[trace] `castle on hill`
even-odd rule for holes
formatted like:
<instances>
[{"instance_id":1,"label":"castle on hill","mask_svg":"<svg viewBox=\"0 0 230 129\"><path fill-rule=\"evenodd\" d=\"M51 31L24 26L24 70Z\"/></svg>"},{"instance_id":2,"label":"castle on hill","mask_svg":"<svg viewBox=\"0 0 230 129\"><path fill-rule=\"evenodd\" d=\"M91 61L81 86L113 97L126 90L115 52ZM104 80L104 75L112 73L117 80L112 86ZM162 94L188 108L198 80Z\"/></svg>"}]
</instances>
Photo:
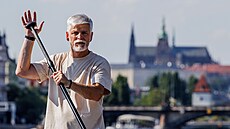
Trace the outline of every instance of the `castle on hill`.
<instances>
[{"instance_id":1,"label":"castle on hill","mask_svg":"<svg viewBox=\"0 0 230 129\"><path fill-rule=\"evenodd\" d=\"M202 67L208 65L212 65L211 67L223 67L216 63L212 58L206 46L177 46L175 42L175 36L173 33L172 40L171 45L170 45L167 32L166 31L166 27L164 19L162 21L162 29L160 34L158 38L157 45L155 46L137 46L135 41L134 26L132 26L131 31L128 63L126 64L111 64L112 72L112 79L115 80L119 74L123 76L127 77L128 83L131 89L137 88L144 86L147 80L151 77L160 73L167 72L178 72L181 77L186 79L192 75L199 78L201 74L204 74L205 70L199 67ZM193 71L190 67L198 66L200 69L197 71ZM226 67L223 68L226 69Z\"/></svg>"},{"instance_id":2,"label":"castle on hill","mask_svg":"<svg viewBox=\"0 0 230 129\"><path fill-rule=\"evenodd\" d=\"M134 27L132 25L132 28L130 40L129 57L128 62L129 64L133 64L136 66L134 67L143 66L147 67L160 66L164 66L171 65L177 67L187 66L191 66L195 64L211 64L215 63L211 57L206 47L190 46L176 46L175 41L175 36L174 34L172 40L172 44L173 45L169 46L168 35L166 31L166 27L163 19L162 27L162 31L158 38L158 41L157 46L136 46L135 39L134 31Z\"/></svg>"}]
</instances>

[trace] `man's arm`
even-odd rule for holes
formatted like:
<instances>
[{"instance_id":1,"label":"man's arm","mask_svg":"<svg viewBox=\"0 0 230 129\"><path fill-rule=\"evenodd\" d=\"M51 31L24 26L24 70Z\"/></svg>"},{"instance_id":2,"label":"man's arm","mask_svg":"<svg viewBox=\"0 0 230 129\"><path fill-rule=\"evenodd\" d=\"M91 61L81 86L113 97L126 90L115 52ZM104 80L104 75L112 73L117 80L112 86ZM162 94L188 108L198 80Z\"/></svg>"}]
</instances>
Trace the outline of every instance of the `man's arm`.
<instances>
[{"instance_id":1,"label":"man's arm","mask_svg":"<svg viewBox=\"0 0 230 129\"><path fill-rule=\"evenodd\" d=\"M105 86L103 86L99 83L95 83L91 85L79 84L81 83L74 82L70 83L70 79L69 81L64 74L60 71L57 71L56 73L55 71L51 77L53 78L57 85L60 85L58 84L63 83L65 87L69 87L72 90L78 93L85 98L88 99L96 101L99 101L103 95L107 95L111 92L103 87Z\"/></svg>"},{"instance_id":2,"label":"man's arm","mask_svg":"<svg viewBox=\"0 0 230 129\"><path fill-rule=\"evenodd\" d=\"M71 89L76 92L82 95L84 98L92 100L99 101L104 94L105 90L105 89L102 85L98 83L91 85L84 85L77 83L73 82L71 85L70 89Z\"/></svg>"},{"instance_id":3,"label":"man's arm","mask_svg":"<svg viewBox=\"0 0 230 129\"><path fill-rule=\"evenodd\" d=\"M35 68L31 63L31 57L32 49L34 44L34 40L28 39L25 38L21 49L19 54L17 67L15 73L17 76L29 79L39 79L38 73L37 72ZM31 30L26 28L26 25L32 22L36 22L36 12L33 13L33 19L30 10L27 11L29 12L24 12L24 16L22 16L21 21L22 19L22 24L24 28L25 34L25 36L34 38L34 36ZM35 29L38 33L41 32L44 21L38 26L40 27L35 26Z\"/></svg>"},{"instance_id":4,"label":"man's arm","mask_svg":"<svg viewBox=\"0 0 230 129\"><path fill-rule=\"evenodd\" d=\"M36 70L32 64L30 63L31 61L31 56L32 50L34 43L35 42L27 39L24 40L24 41L18 57L18 61L17 66L15 73L18 76L23 78L32 79L39 79L39 77Z\"/></svg>"}]
</instances>

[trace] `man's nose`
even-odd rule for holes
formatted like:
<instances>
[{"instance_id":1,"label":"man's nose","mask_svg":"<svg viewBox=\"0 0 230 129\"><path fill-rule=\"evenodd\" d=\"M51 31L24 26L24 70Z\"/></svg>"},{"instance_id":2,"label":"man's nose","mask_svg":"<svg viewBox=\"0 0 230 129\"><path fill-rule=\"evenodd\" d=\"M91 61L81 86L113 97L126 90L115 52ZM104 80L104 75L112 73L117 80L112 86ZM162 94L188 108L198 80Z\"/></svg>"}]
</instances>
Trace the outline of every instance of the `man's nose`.
<instances>
[{"instance_id":1,"label":"man's nose","mask_svg":"<svg viewBox=\"0 0 230 129\"><path fill-rule=\"evenodd\" d=\"M83 34L79 33L75 36L79 39L82 39L83 38Z\"/></svg>"}]
</instances>

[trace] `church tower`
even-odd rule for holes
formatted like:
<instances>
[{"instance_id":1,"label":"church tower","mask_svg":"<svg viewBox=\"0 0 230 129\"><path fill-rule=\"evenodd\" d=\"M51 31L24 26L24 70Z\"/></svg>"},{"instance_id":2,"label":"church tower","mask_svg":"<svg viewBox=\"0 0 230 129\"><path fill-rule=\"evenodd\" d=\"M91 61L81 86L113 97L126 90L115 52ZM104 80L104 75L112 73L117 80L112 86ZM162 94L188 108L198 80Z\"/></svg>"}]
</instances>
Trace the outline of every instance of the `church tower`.
<instances>
[{"instance_id":1,"label":"church tower","mask_svg":"<svg viewBox=\"0 0 230 129\"><path fill-rule=\"evenodd\" d=\"M168 35L165 29L166 28L165 25L165 20L163 17L162 24L162 31L158 38L157 50L156 59L154 63L154 64L161 65L168 65L166 64L171 63L172 65L173 57L170 56L172 56L172 52L168 42Z\"/></svg>"},{"instance_id":2,"label":"church tower","mask_svg":"<svg viewBox=\"0 0 230 129\"><path fill-rule=\"evenodd\" d=\"M205 76L203 75L202 75L197 83L194 88L194 90L192 96L192 105L195 106L211 106L212 104L212 94L209 84L208 84Z\"/></svg>"},{"instance_id":3,"label":"church tower","mask_svg":"<svg viewBox=\"0 0 230 129\"><path fill-rule=\"evenodd\" d=\"M134 25L132 25L131 34L130 41L130 45L129 49L130 47L129 54L129 62L127 63L135 63L136 61L136 51L135 40L134 29Z\"/></svg>"},{"instance_id":4,"label":"church tower","mask_svg":"<svg viewBox=\"0 0 230 129\"><path fill-rule=\"evenodd\" d=\"M15 60L12 60L9 56L8 51L8 47L6 43L6 34L4 33L2 34L0 34L0 101L7 101L7 94L6 89L7 84L16 80L16 75L14 73L16 66Z\"/></svg>"}]
</instances>

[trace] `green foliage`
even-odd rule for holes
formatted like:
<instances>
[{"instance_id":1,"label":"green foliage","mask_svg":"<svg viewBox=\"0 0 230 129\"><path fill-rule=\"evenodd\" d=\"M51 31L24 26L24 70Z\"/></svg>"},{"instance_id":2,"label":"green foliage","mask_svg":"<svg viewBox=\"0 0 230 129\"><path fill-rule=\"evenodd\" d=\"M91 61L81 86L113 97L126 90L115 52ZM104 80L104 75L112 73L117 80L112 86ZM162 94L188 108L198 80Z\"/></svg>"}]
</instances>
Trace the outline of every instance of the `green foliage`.
<instances>
[{"instance_id":1,"label":"green foliage","mask_svg":"<svg viewBox=\"0 0 230 129\"><path fill-rule=\"evenodd\" d=\"M197 79L193 76L192 75L189 79L187 84L185 80L180 79L179 75L176 71L175 73L167 72L169 73L164 73L157 75L155 75L148 79L146 85L151 87L150 88L149 92L145 95L140 96L136 96L135 100L133 105L138 106L161 106L165 104L171 104L170 100L173 100L173 105L177 104L178 105L187 105L187 106L191 105L191 97L194 86L197 82ZM104 101L104 105L108 105L112 106L117 105L130 105L130 90L127 82L127 78L120 75L119 75L116 80L113 84L112 91L111 95L105 97ZM174 99L169 99L172 98Z\"/></svg>"},{"instance_id":2,"label":"green foliage","mask_svg":"<svg viewBox=\"0 0 230 129\"><path fill-rule=\"evenodd\" d=\"M114 83L114 87L117 89L118 93L117 96L118 94L117 98L118 96L118 102L123 105L129 105L130 103L130 90L127 82L127 78L120 75L117 77L117 81Z\"/></svg>"},{"instance_id":3,"label":"green foliage","mask_svg":"<svg viewBox=\"0 0 230 129\"><path fill-rule=\"evenodd\" d=\"M8 90L7 95L8 101L14 101L21 96L22 96L22 93L20 88L15 84L8 84L8 89L7 87Z\"/></svg>"},{"instance_id":4,"label":"green foliage","mask_svg":"<svg viewBox=\"0 0 230 129\"><path fill-rule=\"evenodd\" d=\"M127 80L127 78L123 76L119 75L118 76L115 82L113 83L112 92L109 96L105 97L104 101L104 105L130 105L130 90Z\"/></svg>"},{"instance_id":5,"label":"green foliage","mask_svg":"<svg viewBox=\"0 0 230 129\"><path fill-rule=\"evenodd\" d=\"M194 89L195 84L199 81L198 80L196 77L192 76L190 76L187 87L188 90L185 92L190 93L192 93Z\"/></svg>"},{"instance_id":6,"label":"green foliage","mask_svg":"<svg viewBox=\"0 0 230 129\"><path fill-rule=\"evenodd\" d=\"M159 106L163 104L169 103L170 98L172 98L177 101L172 105L178 104L187 105L191 104L191 96L194 84L197 82L194 77L192 79L191 77L191 82L188 82L192 85L189 87L187 87L187 85L185 81L179 78L179 76L177 72L173 73L167 72L169 73L163 73L156 76L156 75L152 77L147 81L147 85L151 87L149 93L139 99L136 99L134 105L151 106Z\"/></svg>"},{"instance_id":7,"label":"green foliage","mask_svg":"<svg viewBox=\"0 0 230 129\"><path fill-rule=\"evenodd\" d=\"M143 96L141 99L136 99L134 103L134 105L139 106L159 106L163 100L162 99L164 95L161 91L160 89L156 88L152 88L147 95Z\"/></svg>"},{"instance_id":8,"label":"green foliage","mask_svg":"<svg viewBox=\"0 0 230 129\"><path fill-rule=\"evenodd\" d=\"M45 96L41 96L38 88L33 88L35 87L29 88L25 88L21 89L19 88L14 84L9 84L8 86L9 88L8 93L8 97L9 101L13 101L16 102L17 109L16 112L17 118L18 120L22 119L22 118L26 120L26 123L36 124L42 119L41 116L44 113L45 109L45 105L46 101Z\"/></svg>"},{"instance_id":9,"label":"green foliage","mask_svg":"<svg viewBox=\"0 0 230 129\"><path fill-rule=\"evenodd\" d=\"M198 79L196 77L192 76L190 76L190 77L187 84L185 92L187 101L183 104L189 106L187 105L191 105L192 95L192 93L194 89L195 85L198 81Z\"/></svg>"},{"instance_id":10,"label":"green foliage","mask_svg":"<svg viewBox=\"0 0 230 129\"><path fill-rule=\"evenodd\" d=\"M163 98L164 96L162 103L167 103L168 99L169 101L170 94L169 96L170 86L170 82L171 74L169 73L164 73L160 76L159 81L159 89L163 94Z\"/></svg>"},{"instance_id":11,"label":"green foliage","mask_svg":"<svg viewBox=\"0 0 230 129\"><path fill-rule=\"evenodd\" d=\"M146 85L151 87L152 88L158 88L159 86L158 81L159 77L155 75L155 76L149 78L151 79L148 79Z\"/></svg>"},{"instance_id":12,"label":"green foliage","mask_svg":"<svg viewBox=\"0 0 230 129\"><path fill-rule=\"evenodd\" d=\"M172 73L172 81L171 79L172 83L172 88L171 92L172 90L171 97L172 97L177 100L177 103L180 104L184 105L186 101L189 101L186 99L186 95L185 91L186 87L186 83L185 81L180 79L178 73L174 73L173 75Z\"/></svg>"},{"instance_id":13,"label":"green foliage","mask_svg":"<svg viewBox=\"0 0 230 129\"><path fill-rule=\"evenodd\" d=\"M167 102L169 98L169 96L170 86L169 88L171 75L170 73L163 73L163 74L156 76L154 76L147 81L147 85L151 86L150 87L150 90L148 94L144 96L139 99L135 100L135 101L134 105L139 106L158 106L162 105L162 104Z\"/></svg>"},{"instance_id":14,"label":"green foliage","mask_svg":"<svg viewBox=\"0 0 230 129\"><path fill-rule=\"evenodd\" d=\"M104 99L104 105L107 106L114 106L119 104L117 96L118 96L118 92L116 88L115 88L113 84L112 89L112 91L110 95L106 96Z\"/></svg>"}]
</instances>

